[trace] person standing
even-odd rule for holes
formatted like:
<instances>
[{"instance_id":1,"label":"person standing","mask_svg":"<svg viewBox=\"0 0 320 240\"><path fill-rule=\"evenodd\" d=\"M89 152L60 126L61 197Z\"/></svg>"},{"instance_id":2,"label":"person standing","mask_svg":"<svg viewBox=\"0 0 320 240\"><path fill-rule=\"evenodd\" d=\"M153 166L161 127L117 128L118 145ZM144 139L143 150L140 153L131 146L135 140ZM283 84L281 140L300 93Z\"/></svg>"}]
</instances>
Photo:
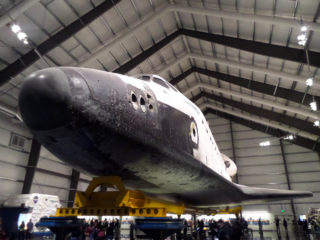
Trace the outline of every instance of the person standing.
<instances>
[{"instance_id":1,"label":"person standing","mask_svg":"<svg viewBox=\"0 0 320 240\"><path fill-rule=\"evenodd\" d=\"M18 240L24 240L25 238L25 224L23 220L22 223L20 225L18 231L19 229L18 236Z\"/></svg>"},{"instance_id":2,"label":"person standing","mask_svg":"<svg viewBox=\"0 0 320 240\"><path fill-rule=\"evenodd\" d=\"M258 223L259 228L259 232L262 232L263 230L263 228L261 218L259 218Z\"/></svg>"},{"instance_id":3,"label":"person standing","mask_svg":"<svg viewBox=\"0 0 320 240\"><path fill-rule=\"evenodd\" d=\"M259 230L260 238L264 239L263 238L263 228L261 218L259 218L258 222Z\"/></svg>"},{"instance_id":4,"label":"person standing","mask_svg":"<svg viewBox=\"0 0 320 240\"><path fill-rule=\"evenodd\" d=\"M221 240L228 240L232 239L233 232L230 224L227 221L226 223L220 219L218 222L218 225L219 229L217 235L218 239Z\"/></svg>"},{"instance_id":5,"label":"person standing","mask_svg":"<svg viewBox=\"0 0 320 240\"><path fill-rule=\"evenodd\" d=\"M114 225L115 238L116 240L120 239L120 226L121 228L119 219L116 219L116 221Z\"/></svg>"},{"instance_id":6,"label":"person standing","mask_svg":"<svg viewBox=\"0 0 320 240\"><path fill-rule=\"evenodd\" d=\"M184 225L183 230L184 234L183 234L185 238L187 235L188 224L186 220L184 220Z\"/></svg>"},{"instance_id":7,"label":"person standing","mask_svg":"<svg viewBox=\"0 0 320 240\"><path fill-rule=\"evenodd\" d=\"M134 240L134 230L135 228L134 221L131 221L130 224L130 240Z\"/></svg>"},{"instance_id":8,"label":"person standing","mask_svg":"<svg viewBox=\"0 0 320 240\"><path fill-rule=\"evenodd\" d=\"M102 225L103 224L99 224L99 226L97 228L97 240L104 240L106 238L105 231Z\"/></svg>"},{"instance_id":9,"label":"person standing","mask_svg":"<svg viewBox=\"0 0 320 240\"><path fill-rule=\"evenodd\" d=\"M308 223L306 219L304 219L303 222L303 231L305 236L307 236L309 234Z\"/></svg>"},{"instance_id":10,"label":"person standing","mask_svg":"<svg viewBox=\"0 0 320 240\"><path fill-rule=\"evenodd\" d=\"M298 230L300 235L303 231L303 226L302 228L303 224L303 222L299 217L298 224Z\"/></svg>"},{"instance_id":11,"label":"person standing","mask_svg":"<svg viewBox=\"0 0 320 240\"><path fill-rule=\"evenodd\" d=\"M108 240L112 240L113 239L114 229L114 223L112 220L109 224L107 231L107 238Z\"/></svg>"},{"instance_id":12,"label":"person standing","mask_svg":"<svg viewBox=\"0 0 320 240\"><path fill-rule=\"evenodd\" d=\"M218 228L217 224L215 220L211 220L210 224L209 225L210 230L211 232L212 240L214 240L216 237Z\"/></svg>"},{"instance_id":13,"label":"person standing","mask_svg":"<svg viewBox=\"0 0 320 240\"><path fill-rule=\"evenodd\" d=\"M276 227L278 236L280 235L280 221L278 217L276 217L275 220Z\"/></svg>"},{"instance_id":14,"label":"person standing","mask_svg":"<svg viewBox=\"0 0 320 240\"><path fill-rule=\"evenodd\" d=\"M287 228L287 222L285 218L284 217L283 224L284 228L286 232L288 231Z\"/></svg>"},{"instance_id":15,"label":"person standing","mask_svg":"<svg viewBox=\"0 0 320 240\"><path fill-rule=\"evenodd\" d=\"M30 219L28 223L27 224L27 232L26 233L27 239L32 239L32 234L34 225L31 219Z\"/></svg>"},{"instance_id":16,"label":"person standing","mask_svg":"<svg viewBox=\"0 0 320 240\"><path fill-rule=\"evenodd\" d=\"M202 220L198 221L199 234L201 237L204 231L204 222L205 221Z\"/></svg>"}]
</instances>

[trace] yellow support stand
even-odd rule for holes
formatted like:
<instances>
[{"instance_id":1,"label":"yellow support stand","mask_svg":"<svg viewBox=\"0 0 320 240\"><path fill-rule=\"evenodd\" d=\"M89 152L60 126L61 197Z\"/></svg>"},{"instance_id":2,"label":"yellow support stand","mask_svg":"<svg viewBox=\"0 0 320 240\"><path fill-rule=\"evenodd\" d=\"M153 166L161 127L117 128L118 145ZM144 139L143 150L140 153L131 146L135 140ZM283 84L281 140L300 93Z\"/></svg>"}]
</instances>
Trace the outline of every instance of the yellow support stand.
<instances>
[{"instance_id":1,"label":"yellow support stand","mask_svg":"<svg viewBox=\"0 0 320 240\"><path fill-rule=\"evenodd\" d=\"M183 214L185 209L184 204L174 203L153 198L148 196L142 192L137 190L126 190L120 177L114 176L109 176L107 177L97 177L92 180L85 192L76 192L74 204L74 208L61 208L57 209L56 216L92 216L114 215L115 216L135 216L158 217L165 217L167 213L171 213L179 215ZM94 192L95 188L102 186L113 189L115 191L101 192Z\"/></svg>"},{"instance_id":2,"label":"yellow support stand","mask_svg":"<svg viewBox=\"0 0 320 240\"><path fill-rule=\"evenodd\" d=\"M241 210L242 212L242 207L237 207L231 208L227 207L226 209L220 209L216 211L211 215L222 214L233 214L237 215L240 214Z\"/></svg>"}]
</instances>

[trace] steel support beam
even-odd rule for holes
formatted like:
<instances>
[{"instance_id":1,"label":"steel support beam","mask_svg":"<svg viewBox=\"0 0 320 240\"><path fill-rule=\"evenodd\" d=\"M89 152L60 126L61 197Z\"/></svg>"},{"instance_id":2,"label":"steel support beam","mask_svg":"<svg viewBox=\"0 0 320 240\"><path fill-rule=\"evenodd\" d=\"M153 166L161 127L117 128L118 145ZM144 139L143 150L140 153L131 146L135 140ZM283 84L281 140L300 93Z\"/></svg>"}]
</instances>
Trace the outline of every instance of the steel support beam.
<instances>
[{"instance_id":1,"label":"steel support beam","mask_svg":"<svg viewBox=\"0 0 320 240\"><path fill-rule=\"evenodd\" d=\"M132 59L115 70L113 72L124 74L128 72L137 66L151 56L166 46L171 42L177 38L181 33L181 30L178 30L152 46L138 55Z\"/></svg>"},{"instance_id":2,"label":"steel support beam","mask_svg":"<svg viewBox=\"0 0 320 240\"><path fill-rule=\"evenodd\" d=\"M272 85L248 79L230 75L222 73L215 71L208 70L196 67L192 67L186 71L171 80L170 83L175 85L187 77L191 74L196 72L204 75L210 77L214 78L242 87L255 91L272 96L283 98L300 104L304 98L303 104L309 107L309 103L313 101L313 97L309 94L304 95L304 93L293 90ZM315 96L315 100L320 103L320 97Z\"/></svg>"},{"instance_id":3,"label":"steel support beam","mask_svg":"<svg viewBox=\"0 0 320 240\"><path fill-rule=\"evenodd\" d=\"M307 64L307 61L305 51L301 49L292 48L254 41L225 36L192 30L184 29L180 29L178 30L140 54L122 66L118 68L115 72L121 73L125 73L131 70L138 65L143 61L154 54L155 52L160 50L167 45L174 39L181 35L187 36L198 39L220 44L226 46L267 56L272 57L299 62ZM310 64L315 66L320 67L320 53L316 52L308 51L309 56Z\"/></svg>"},{"instance_id":4,"label":"steel support beam","mask_svg":"<svg viewBox=\"0 0 320 240\"><path fill-rule=\"evenodd\" d=\"M233 130L232 121L229 120L230 128L231 141L232 147L233 159L232 159L237 166L237 160L235 148L234 139ZM239 183L238 174L238 172L235 176L235 179L236 183Z\"/></svg>"},{"instance_id":5,"label":"steel support beam","mask_svg":"<svg viewBox=\"0 0 320 240\"><path fill-rule=\"evenodd\" d=\"M0 86L9 81L13 77L20 73L28 67L39 59L41 55L45 54L61 44L73 35L85 27L111 8L122 0L106 0L98 6L79 18L68 26L63 29L49 38L34 49L30 51L8 66L4 69L0 71ZM36 51L40 52L40 56L39 55Z\"/></svg>"},{"instance_id":6,"label":"steel support beam","mask_svg":"<svg viewBox=\"0 0 320 240\"><path fill-rule=\"evenodd\" d=\"M41 146L41 144L34 139L32 141L30 155L29 153L29 158L25 176L23 184L22 193L23 194L29 194L31 190L32 184L34 177L35 172L38 162L40 154Z\"/></svg>"},{"instance_id":7,"label":"steel support beam","mask_svg":"<svg viewBox=\"0 0 320 240\"><path fill-rule=\"evenodd\" d=\"M187 36L198 39L220 44L226 46L236 48L242 50L277 58L299 62L307 64L306 55L304 50L275 45L254 41L230 37L192 30L183 29L179 29L166 38L141 53L136 57L132 59L124 65L115 70L115 72L122 73L128 72L138 65L147 58L152 56L155 52L160 50L170 43L174 39L180 36ZM320 53L316 52L312 52L308 51L309 56L310 64L315 66L320 67Z\"/></svg>"},{"instance_id":8,"label":"steel support beam","mask_svg":"<svg viewBox=\"0 0 320 240\"><path fill-rule=\"evenodd\" d=\"M73 207L73 203L75 198L76 191L78 186L78 184L80 177L80 172L74 169L72 169L72 172L70 182L70 188L68 198L68 202L67 206L69 207Z\"/></svg>"},{"instance_id":9,"label":"steel support beam","mask_svg":"<svg viewBox=\"0 0 320 240\"><path fill-rule=\"evenodd\" d=\"M204 55L200 53L185 52L179 54L178 58L172 58L170 62L166 64L164 64L162 68L156 71L155 73L160 75L166 73L183 62L185 61L196 60L210 64L219 64L233 68L246 70L255 73L259 73L265 75L274 77L278 79L281 78L281 81L291 83L297 82L305 85L306 77L295 74L285 72L268 68L257 66L236 61L231 61L228 59L220 57ZM320 89L320 82L315 81L313 85L313 89Z\"/></svg>"},{"instance_id":10,"label":"steel support beam","mask_svg":"<svg viewBox=\"0 0 320 240\"><path fill-rule=\"evenodd\" d=\"M215 9L208 7L200 7L192 6L185 4L178 3L174 5L174 10L180 13L194 14L195 15L216 17L217 19L224 18L235 21L239 20L244 22L244 24L249 23L260 23L272 25L276 25L283 26L287 28L293 28L297 30L301 29L301 23L300 19L297 19L296 16L290 17L278 17L273 15L269 16L262 15L249 13L240 13L240 11L225 11L221 9ZM309 30L320 31L320 26L317 22L307 21L303 21L309 28Z\"/></svg>"},{"instance_id":11,"label":"steel support beam","mask_svg":"<svg viewBox=\"0 0 320 240\"><path fill-rule=\"evenodd\" d=\"M183 29L181 34L191 37L211 42L234 48L259 54L266 56L278 58L302 63L307 64L307 60L306 55L304 49L289 48L289 47L273 45L272 44L255 41L220 35L203 32ZM320 53L311 51L310 53L308 50L310 65L320 67Z\"/></svg>"},{"instance_id":12,"label":"steel support beam","mask_svg":"<svg viewBox=\"0 0 320 240\"><path fill-rule=\"evenodd\" d=\"M202 111L203 111L208 108L227 113L233 116L235 116L254 122L261 124L262 124L267 127L271 127L277 129L278 129L284 132L302 137L312 141L315 143L319 140L319 136L318 135L303 131L299 129L283 124L270 120L249 114L242 111L229 108L226 108L215 104L213 103L207 102L205 103L204 103L199 106ZM317 144L314 144L314 149L316 145Z\"/></svg>"},{"instance_id":13,"label":"steel support beam","mask_svg":"<svg viewBox=\"0 0 320 240\"><path fill-rule=\"evenodd\" d=\"M178 30L129 61L114 71L120 73L125 73L131 70L146 59L166 46L176 38L183 35L203 40L221 44L227 46L267 56L304 63L306 63L305 55L303 50L298 49L272 45L270 44L218 35L205 32L183 29ZM93 21L106 11L110 9L113 5L118 3L121 0L115 0L113 1L106 1L77 20L39 45L37 49L41 55L45 54L62 43L74 34ZM32 50L8 66L0 72L0 85L4 84L12 77L18 74L28 67L37 60L39 59L39 54L37 54L35 50ZM320 67L320 53L309 51L310 63L312 65Z\"/></svg>"},{"instance_id":14,"label":"steel support beam","mask_svg":"<svg viewBox=\"0 0 320 240\"><path fill-rule=\"evenodd\" d=\"M280 139L280 144L281 152L283 161L284 169L285 167L285 172L288 188L290 190L292 190L291 185L289 173L288 169L287 164L284 148L283 143L283 139ZM290 204L292 209L292 213L293 213L295 223L297 223L297 219L294 203L293 199L290 199Z\"/></svg>"},{"instance_id":15,"label":"steel support beam","mask_svg":"<svg viewBox=\"0 0 320 240\"><path fill-rule=\"evenodd\" d=\"M206 115L210 113L221 117L226 119L240 124L248 127L255 130L266 133L278 138L282 138L283 136L287 135L287 132L282 131L278 129L267 127L264 125L250 121L247 120L242 118L230 115L230 114L215 110L208 108L204 110L204 114ZM314 151L319 152L320 152L320 146L318 145L314 146L315 142L309 139L303 137L297 136L296 137L293 143L295 144Z\"/></svg>"},{"instance_id":16,"label":"steel support beam","mask_svg":"<svg viewBox=\"0 0 320 240\"><path fill-rule=\"evenodd\" d=\"M230 89L225 88L221 88L215 85L207 83L200 82L197 82L197 83L186 90L183 94L189 96L194 91L201 89L205 89L205 91L211 91L216 93L223 94L227 96L234 97L257 104L260 104L260 106L264 106L273 108L277 110L281 110L285 111L289 113L302 115L306 118L310 119L310 121L315 121L315 120L320 118L320 113L319 113L315 111L311 111L310 108L301 108L294 106L290 106L280 102L260 97L257 97L253 95L244 93L241 91L234 91Z\"/></svg>"},{"instance_id":17,"label":"steel support beam","mask_svg":"<svg viewBox=\"0 0 320 240\"><path fill-rule=\"evenodd\" d=\"M195 102L201 98L203 97L220 102L222 103L249 113L271 120L285 124L296 128L310 133L319 135L320 137L320 130L319 128L315 128L311 122L305 121L300 119L275 112L258 107L240 102L210 93L204 92L202 92L192 98L191 101Z\"/></svg>"}]
</instances>

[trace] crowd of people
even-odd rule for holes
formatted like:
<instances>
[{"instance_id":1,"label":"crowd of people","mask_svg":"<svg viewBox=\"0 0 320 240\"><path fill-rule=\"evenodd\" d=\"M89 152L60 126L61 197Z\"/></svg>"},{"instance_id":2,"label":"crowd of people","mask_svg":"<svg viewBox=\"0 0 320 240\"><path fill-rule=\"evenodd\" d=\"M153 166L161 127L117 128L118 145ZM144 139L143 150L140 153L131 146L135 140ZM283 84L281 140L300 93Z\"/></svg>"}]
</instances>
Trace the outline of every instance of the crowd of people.
<instances>
[{"instance_id":1,"label":"crowd of people","mask_svg":"<svg viewBox=\"0 0 320 240\"><path fill-rule=\"evenodd\" d=\"M19 225L18 234L18 240L32 239L32 234L34 225L31 219L30 219L28 223L26 225L24 221L21 221L23 222Z\"/></svg>"},{"instance_id":2,"label":"crowd of people","mask_svg":"<svg viewBox=\"0 0 320 240\"><path fill-rule=\"evenodd\" d=\"M305 219L303 221L299 219L298 224L298 230L299 232L305 234L303 235L308 236L311 232L312 226L311 222Z\"/></svg>"},{"instance_id":3,"label":"crowd of people","mask_svg":"<svg viewBox=\"0 0 320 240\"><path fill-rule=\"evenodd\" d=\"M296 222L293 220L292 224L295 226L297 226L297 230L299 234L307 235L306 236L310 234L312 227L312 226L311 222L306 219L303 220L299 219L298 222ZM278 235L280 235L280 229L281 221L277 216L275 219L275 223ZM287 234L288 231L288 221L284 218L283 217L282 224L284 229Z\"/></svg>"},{"instance_id":4,"label":"crowd of people","mask_svg":"<svg viewBox=\"0 0 320 240\"><path fill-rule=\"evenodd\" d=\"M249 228L247 222L243 219L233 219L229 221L218 220L220 221L210 220L211 221L199 220L198 219L196 229L194 229L192 221L184 221L183 236L185 237L190 234L190 230L197 237L205 239L206 234L206 230L209 231L210 235L213 239L217 238L220 240L226 240L230 239L234 240L241 239L245 232ZM94 220L88 221L85 225L79 232L75 232L71 234L71 238L78 239L92 240L119 239L120 235L120 223L118 219L109 221L106 220L102 221ZM134 240L134 225L132 221L127 221L130 225L130 231L129 238Z\"/></svg>"},{"instance_id":5,"label":"crowd of people","mask_svg":"<svg viewBox=\"0 0 320 240\"><path fill-rule=\"evenodd\" d=\"M119 219L112 220L108 221L106 218L104 221L98 221L97 219L93 220L86 222L83 228L77 233L73 233L71 236L71 240L73 236L75 239L79 239L79 235L81 235L81 239L90 240L99 240L120 239L120 224Z\"/></svg>"},{"instance_id":6,"label":"crowd of people","mask_svg":"<svg viewBox=\"0 0 320 240\"><path fill-rule=\"evenodd\" d=\"M19 226L17 235L16 235L18 240L25 240L32 239L32 234L34 225L31 219L30 219L28 223L26 225L24 221L23 220ZM0 240L8 240L9 238L9 237L5 231L2 226L2 219L0 219Z\"/></svg>"},{"instance_id":7,"label":"crowd of people","mask_svg":"<svg viewBox=\"0 0 320 240\"><path fill-rule=\"evenodd\" d=\"M184 220L184 225L182 233L184 239L190 236L190 234L197 239L207 239L208 236L213 239L226 240L230 239L239 240L248 235L248 222L244 219L231 219L225 221L221 219L217 221L213 220L209 220L201 219L203 220L198 220L196 224L190 220L188 221ZM80 239L85 240L106 240L119 239L121 238L120 231L120 223L119 219L106 220L100 221L96 219L91 219L84 224L81 228L75 231L70 234L70 240ZM32 239L31 236L33 231L34 225L30 219L26 225L24 221L19 225L18 230L17 239L20 240ZM295 223L293 221L293 225L298 227L298 231L306 236L310 234L311 229L310 224L307 220L299 221ZM286 218L280 219L277 216L274 221L278 234L280 236L280 225L282 225L286 232L288 231L288 222ZM121 222L130 225L129 239L134 239L134 230L135 228L133 220L126 219ZM8 240L8 237L2 229L2 222L0 218L0 240ZM262 219L258 220L259 231L263 232Z\"/></svg>"},{"instance_id":8,"label":"crowd of people","mask_svg":"<svg viewBox=\"0 0 320 240\"><path fill-rule=\"evenodd\" d=\"M240 240L242 236L244 236L245 233L248 229L248 223L243 219L233 219L229 221L225 221L221 219L217 221L213 220L206 221L204 220L198 220L197 222L197 226L196 230L193 234L198 236L201 240L202 237L204 239L206 234L205 233L205 229L209 230L209 234L212 238L213 239L217 238L220 240L230 240L228 239ZM188 227L190 227L190 222L185 221L183 233L185 237L187 234Z\"/></svg>"}]
</instances>

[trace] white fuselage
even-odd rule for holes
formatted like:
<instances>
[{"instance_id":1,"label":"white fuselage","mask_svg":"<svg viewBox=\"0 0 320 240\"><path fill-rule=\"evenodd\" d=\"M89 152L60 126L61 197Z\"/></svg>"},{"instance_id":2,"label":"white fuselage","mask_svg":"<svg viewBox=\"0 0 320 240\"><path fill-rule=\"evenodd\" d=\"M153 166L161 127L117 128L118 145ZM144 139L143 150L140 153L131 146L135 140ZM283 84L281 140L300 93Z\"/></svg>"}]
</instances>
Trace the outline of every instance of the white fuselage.
<instances>
[{"instance_id":1,"label":"white fuselage","mask_svg":"<svg viewBox=\"0 0 320 240\"><path fill-rule=\"evenodd\" d=\"M200 109L180 92L165 80L158 76L154 75L143 75L145 76L149 76L150 80L146 81L134 77L130 77L118 74L117 74L121 79L129 84L133 85L138 88L146 91L146 87L150 88L156 96L158 102L165 104L187 115L191 118L193 118L197 127L196 132L197 137L193 139L194 142L198 141L198 148L193 148L193 157L200 161L208 167L228 180L231 181L231 178L227 171L226 165L213 136L209 126L203 114ZM163 86L153 81L153 76L163 81L168 87ZM190 134L192 138L192 133L190 133ZM233 166L235 164L232 162Z\"/></svg>"}]
</instances>

